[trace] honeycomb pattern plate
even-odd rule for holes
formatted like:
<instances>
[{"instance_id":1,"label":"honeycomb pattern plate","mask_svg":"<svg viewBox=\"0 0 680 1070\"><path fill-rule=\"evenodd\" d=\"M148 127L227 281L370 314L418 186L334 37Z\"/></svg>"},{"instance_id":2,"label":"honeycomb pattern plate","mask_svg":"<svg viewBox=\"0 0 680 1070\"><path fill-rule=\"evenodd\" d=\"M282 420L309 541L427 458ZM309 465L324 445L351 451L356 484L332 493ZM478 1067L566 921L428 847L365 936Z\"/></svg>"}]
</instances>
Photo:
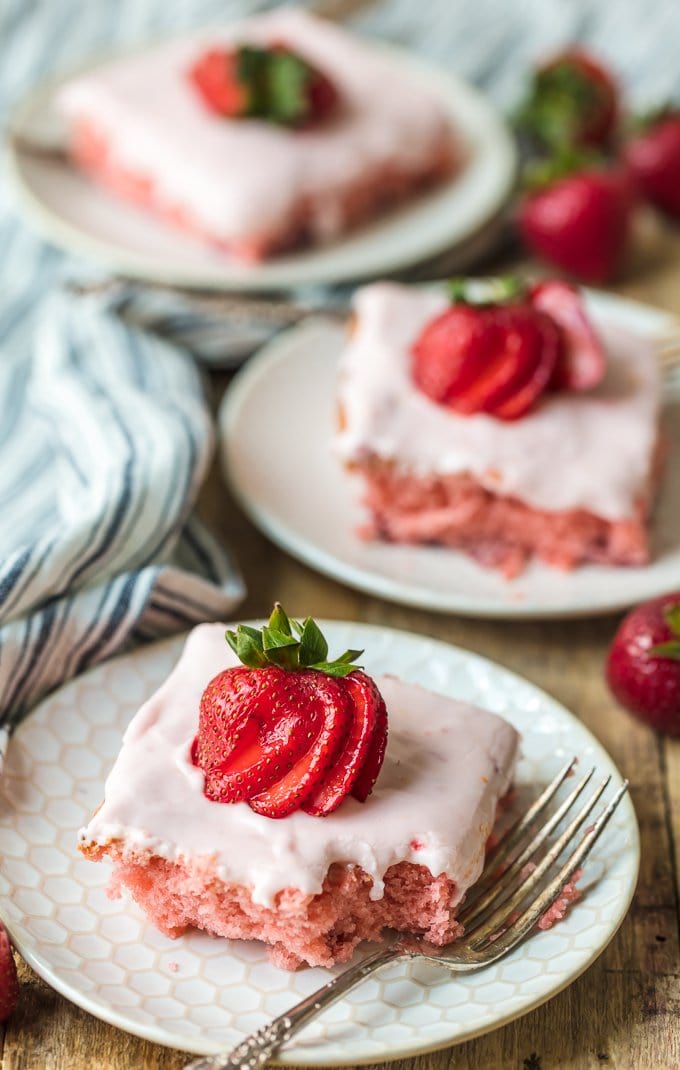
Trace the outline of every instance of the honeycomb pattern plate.
<instances>
[{"instance_id":1,"label":"honeycomb pattern plate","mask_svg":"<svg viewBox=\"0 0 680 1070\"><path fill-rule=\"evenodd\" d=\"M291 974L271 967L260 944L224 941L197 932L174 941L155 931L132 901L107 899L108 865L87 863L76 851L76 832L102 797L104 779L116 756L125 727L139 705L166 676L181 649L181 637L139 650L98 667L49 697L19 728L10 746L0 798L0 899L2 916L20 952L46 981L92 1014L142 1037L195 1053L212 1053L233 1045L247 1033L288 1008L328 980L328 970L310 969ZM441 970L417 964L391 966L339 1002L281 1053L280 1062L296 1064L352 1065L407 1056L450 1045L492 1029L530 1010L564 988L598 956L621 924L635 888L639 857L638 831L632 805L626 797L582 877L583 897L553 930L538 933L500 963L470 976L451 978ZM393 672L434 689L484 705L508 718L523 733L523 754L517 775L520 786L545 784L571 754L621 780L606 752L574 717L536 687L485 659L424 637L358 624L327 622L332 648L366 647L365 663L369 672Z\"/></svg>"}]
</instances>

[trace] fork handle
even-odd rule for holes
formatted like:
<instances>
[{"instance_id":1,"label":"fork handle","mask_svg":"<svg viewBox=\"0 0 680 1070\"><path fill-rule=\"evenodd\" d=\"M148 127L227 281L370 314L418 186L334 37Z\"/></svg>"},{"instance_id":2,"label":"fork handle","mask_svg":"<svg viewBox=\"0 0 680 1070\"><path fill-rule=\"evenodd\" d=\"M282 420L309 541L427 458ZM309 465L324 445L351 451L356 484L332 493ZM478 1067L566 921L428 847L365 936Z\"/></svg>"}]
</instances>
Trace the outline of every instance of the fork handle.
<instances>
[{"instance_id":1,"label":"fork handle","mask_svg":"<svg viewBox=\"0 0 680 1070\"><path fill-rule=\"evenodd\" d=\"M200 1058L187 1065L184 1070L256 1070L264 1065L284 1043L331 1005L369 976L387 964L404 957L410 957L408 952L398 946L380 949L335 977L293 1007L241 1041L231 1052Z\"/></svg>"}]
</instances>

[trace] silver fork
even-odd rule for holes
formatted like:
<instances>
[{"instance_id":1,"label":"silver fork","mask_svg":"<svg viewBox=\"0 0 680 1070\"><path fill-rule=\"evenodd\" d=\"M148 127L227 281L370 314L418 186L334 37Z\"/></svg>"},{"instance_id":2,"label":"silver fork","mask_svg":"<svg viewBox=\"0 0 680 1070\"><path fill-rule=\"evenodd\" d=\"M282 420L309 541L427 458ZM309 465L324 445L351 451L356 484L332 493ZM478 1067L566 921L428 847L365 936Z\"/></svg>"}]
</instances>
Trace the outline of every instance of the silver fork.
<instances>
[{"instance_id":1,"label":"silver fork","mask_svg":"<svg viewBox=\"0 0 680 1070\"><path fill-rule=\"evenodd\" d=\"M557 809L537 828L536 823L575 766L576 758L570 760L489 854L483 872L457 919L466 927L465 935L453 944L439 950L417 939L398 939L372 953L238 1044L231 1052L199 1058L186 1066L184 1070L257 1070L306 1025L371 974L394 961L416 959L440 966L454 973L465 973L484 968L507 954L530 933L540 918L558 899L566 883L582 865L628 789L626 780L590 825L560 867L558 858L575 839L581 825L593 810L611 780L609 776L601 781L558 836L550 839L585 790L596 770L592 768L580 779ZM539 859L529 873L525 868L535 856Z\"/></svg>"}]
</instances>

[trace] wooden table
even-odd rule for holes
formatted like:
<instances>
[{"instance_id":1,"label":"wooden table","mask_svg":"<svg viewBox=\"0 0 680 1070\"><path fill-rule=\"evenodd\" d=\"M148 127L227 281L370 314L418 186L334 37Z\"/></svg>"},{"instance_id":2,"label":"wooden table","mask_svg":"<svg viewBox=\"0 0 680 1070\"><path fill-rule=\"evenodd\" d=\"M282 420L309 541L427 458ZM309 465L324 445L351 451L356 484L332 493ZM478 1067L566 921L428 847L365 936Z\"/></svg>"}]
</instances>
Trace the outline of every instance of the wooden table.
<instances>
[{"instance_id":1,"label":"wooden table","mask_svg":"<svg viewBox=\"0 0 680 1070\"><path fill-rule=\"evenodd\" d=\"M585 975L543 1007L485 1037L433 1054L392 1064L396 1070L554 1070L584 1070L595 1067L615 1070L678 1070L680 1066L680 966L678 905L680 898L680 743L663 739L619 709L603 684L603 659L617 621L613 617L574 622L514 623L475 621L394 606L353 591L316 574L273 547L230 503L215 471L200 501L204 515L234 550L248 583L248 596L241 610L244 617L263 616L277 598L293 613L369 621L437 637L479 652L526 676L574 711L604 744L625 776L629 777L642 837L642 866L638 889L629 915L612 943ZM101 1022L65 1001L22 965L22 995L19 1010L0 1034L0 1070L180 1070L187 1057L131 1037ZM638 238L635 260L617 292L680 312L680 235L648 223ZM216 378L217 394L225 380Z\"/></svg>"}]
</instances>

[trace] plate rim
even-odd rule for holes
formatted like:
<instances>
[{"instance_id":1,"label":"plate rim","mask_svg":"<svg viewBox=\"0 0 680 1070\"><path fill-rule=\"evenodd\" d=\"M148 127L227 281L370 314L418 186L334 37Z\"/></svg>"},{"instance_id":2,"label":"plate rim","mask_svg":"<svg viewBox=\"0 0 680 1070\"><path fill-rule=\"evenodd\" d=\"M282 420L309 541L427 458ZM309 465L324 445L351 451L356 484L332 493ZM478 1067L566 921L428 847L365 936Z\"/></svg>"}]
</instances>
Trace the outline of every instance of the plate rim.
<instances>
[{"instance_id":1,"label":"plate rim","mask_svg":"<svg viewBox=\"0 0 680 1070\"><path fill-rule=\"evenodd\" d=\"M117 247L63 218L36 194L22 174L23 153L18 142L22 126L62 85L76 75L92 71L110 61L132 55L180 37L200 37L239 19L191 30L184 34L172 33L158 35L135 47L101 51L98 56L73 67L64 74L48 78L24 94L11 110L7 124L6 158L8 179L19 211L41 236L67 253L84 256L106 270L114 271L137 281L214 292L268 292L312 285L331 285L387 273L396 273L429 261L474 239L501 212L515 184L518 166L518 150L504 117L488 96L467 80L410 48L358 33L354 35L413 76L445 102L449 116L456 112L450 102L455 98L461 115L483 116L484 154L489 157L485 167L494 174L494 186L471 214L466 204L465 217L472 215L473 223L462 222L453 240L444 238L417 253L393 254L386 261L373 251L367 266L352 271L345 267L339 271L331 266L306 268L307 259L326 250L323 245L265 260L260 267L227 260L231 277L219 277L220 263L212 270L198 275L179 266L170 270L159 261L157 268L150 267L143 254ZM326 248L332 250L361 235L359 227ZM367 226L390 227L390 214L368 221ZM455 177L431 191L431 195L454 188L459 178ZM406 202L399 214L418 209L422 202L418 197L411 206ZM380 245L381 233L367 240L374 249ZM118 201L110 194L114 210ZM292 271L293 283L285 281Z\"/></svg>"},{"instance_id":2,"label":"plate rim","mask_svg":"<svg viewBox=\"0 0 680 1070\"><path fill-rule=\"evenodd\" d=\"M275 1058L268 1061L277 1066L362 1066L418 1056L454 1047L494 1031L530 1013L559 994L580 977L607 948L626 918L638 884L641 856L639 822L629 791L622 803L627 819L627 836L626 853L630 859L631 880L626 896L620 900L619 911L603 942L589 949L582 962L546 994L541 994L519 1009L501 1016L488 1025L479 1027L454 1040L448 1039L425 1046L407 1045L391 1049L387 1054L362 1056L344 1060L332 1059L320 1062L318 1058L306 1059L304 1049L292 1048L290 1058ZM355 628L381 635L388 632L397 642L404 639L435 646L482 667L539 695L555 714L584 735L588 744L601 754L599 759L614 772L614 784L624 779L607 749L578 717L548 692L528 678L485 655L423 633L366 622L324 617L317 620L321 628L332 631L334 627ZM18 952L38 975L65 998L94 1016L123 1031L165 1047L198 1055L214 1053L215 1049L197 1049L192 1038L187 1038L187 1048L180 1036L170 1038L159 1029L139 1023L121 1024L125 1019L124 1011L111 1010L79 989L75 990L21 940L16 941L0 900L0 916ZM52 700L65 688L97 671L104 664L122 663L131 658L153 657L158 648L181 644L189 633L182 632L109 659L54 691L40 702L33 713ZM243 623L261 626L262 618L226 622L227 626Z\"/></svg>"},{"instance_id":3,"label":"plate rim","mask_svg":"<svg viewBox=\"0 0 680 1070\"><path fill-rule=\"evenodd\" d=\"M268 367L285 363L291 340L318 325L332 325L333 321L316 313L282 332L257 350L239 370L229 384L219 405L217 418L219 459L222 476L238 504L252 523L274 543L298 561L342 584L393 603L443 614L453 613L476 619L503 620L562 620L595 618L619 612L629 607L635 599L617 593L617 584L610 585L611 596L593 605L539 607L534 601L498 604L491 599L477 601L466 595L455 597L386 577L342 560L310 539L291 531L272 510L251 496L235 475L232 460L231 428L236 425L239 409L257 385ZM676 321L672 313L645 303L606 292L584 288L587 299L596 302L607 317L626 310L647 321L645 332L651 338ZM664 593L668 585L662 578L657 589L654 585L644 597L652 598Z\"/></svg>"}]
</instances>

